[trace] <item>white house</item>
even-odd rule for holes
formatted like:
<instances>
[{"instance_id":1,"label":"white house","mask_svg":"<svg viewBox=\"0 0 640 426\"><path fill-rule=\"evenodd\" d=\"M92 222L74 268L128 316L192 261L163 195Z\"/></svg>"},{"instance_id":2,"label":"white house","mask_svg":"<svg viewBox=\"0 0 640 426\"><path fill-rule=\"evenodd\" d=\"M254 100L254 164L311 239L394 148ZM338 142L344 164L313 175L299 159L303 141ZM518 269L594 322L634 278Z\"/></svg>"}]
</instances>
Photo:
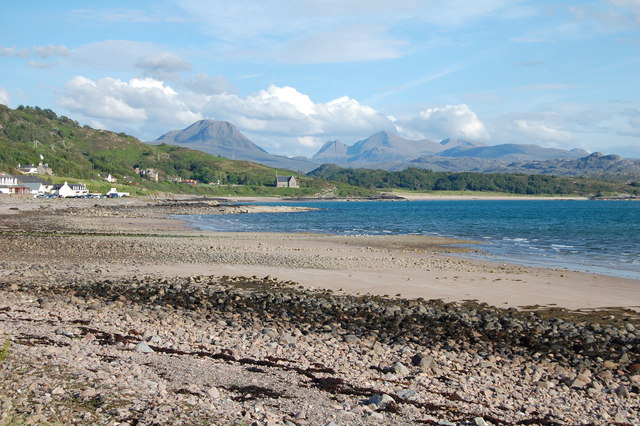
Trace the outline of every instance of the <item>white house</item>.
<instances>
[{"instance_id":1,"label":"white house","mask_svg":"<svg viewBox=\"0 0 640 426\"><path fill-rule=\"evenodd\" d=\"M106 181L110 183L114 183L118 180L110 174L100 174L100 177Z\"/></svg>"},{"instance_id":2,"label":"white house","mask_svg":"<svg viewBox=\"0 0 640 426\"><path fill-rule=\"evenodd\" d=\"M27 174L37 174L37 166L30 164L24 165L18 164L17 170L22 173Z\"/></svg>"},{"instance_id":3,"label":"white house","mask_svg":"<svg viewBox=\"0 0 640 426\"><path fill-rule=\"evenodd\" d=\"M16 186L18 185L17 178L14 176L4 172L0 172L0 186Z\"/></svg>"},{"instance_id":4,"label":"white house","mask_svg":"<svg viewBox=\"0 0 640 426\"><path fill-rule=\"evenodd\" d=\"M60 197L64 198L71 197L75 197L85 195L87 195L89 192L85 184L79 183L81 184L68 184L66 181L64 184L60 184L54 185L53 191Z\"/></svg>"},{"instance_id":5,"label":"white house","mask_svg":"<svg viewBox=\"0 0 640 426\"><path fill-rule=\"evenodd\" d=\"M105 195L110 198L129 197L131 193L127 192L120 192L115 188L111 188Z\"/></svg>"},{"instance_id":6,"label":"white house","mask_svg":"<svg viewBox=\"0 0 640 426\"><path fill-rule=\"evenodd\" d=\"M29 174L34 175L32 174L47 175L52 175L53 173L52 169L49 167L48 163L44 163L40 162L37 166L30 164L24 165L18 164L17 170L24 174Z\"/></svg>"},{"instance_id":7,"label":"white house","mask_svg":"<svg viewBox=\"0 0 640 426\"><path fill-rule=\"evenodd\" d=\"M17 178L9 174L4 172L0 172L0 194L13 194L18 184L17 182Z\"/></svg>"},{"instance_id":8,"label":"white house","mask_svg":"<svg viewBox=\"0 0 640 426\"><path fill-rule=\"evenodd\" d=\"M0 172L0 194L29 194L30 190L26 187L21 185L16 177L4 172Z\"/></svg>"}]
</instances>

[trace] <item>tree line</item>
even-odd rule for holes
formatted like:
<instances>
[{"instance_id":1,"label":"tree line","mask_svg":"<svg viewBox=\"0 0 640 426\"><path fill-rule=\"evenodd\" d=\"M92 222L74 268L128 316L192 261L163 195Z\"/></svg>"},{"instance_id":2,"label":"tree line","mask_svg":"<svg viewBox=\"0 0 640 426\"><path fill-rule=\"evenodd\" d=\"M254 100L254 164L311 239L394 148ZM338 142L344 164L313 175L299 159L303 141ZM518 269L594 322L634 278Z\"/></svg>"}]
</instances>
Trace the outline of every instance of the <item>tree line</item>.
<instances>
[{"instance_id":1,"label":"tree line","mask_svg":"<svg viewBox=\"0 0 640 426\"><path fill-rule=\"evenodd\" d=\"M309 173L310 176L330 181L344 183L372 189L404 189L418 191L473 191L496 192L524 195L592 195L596 193L614 193L625 192L635 195L640 195L640 189L633 186L582 178L568 177L558 177L546 175L531 175L500 173L489 174L470 172L438 172L427 169L413 168L392 172L376 169L359 169L343 168L333 165L324 165Z\"/></svg>"}]
</instances>

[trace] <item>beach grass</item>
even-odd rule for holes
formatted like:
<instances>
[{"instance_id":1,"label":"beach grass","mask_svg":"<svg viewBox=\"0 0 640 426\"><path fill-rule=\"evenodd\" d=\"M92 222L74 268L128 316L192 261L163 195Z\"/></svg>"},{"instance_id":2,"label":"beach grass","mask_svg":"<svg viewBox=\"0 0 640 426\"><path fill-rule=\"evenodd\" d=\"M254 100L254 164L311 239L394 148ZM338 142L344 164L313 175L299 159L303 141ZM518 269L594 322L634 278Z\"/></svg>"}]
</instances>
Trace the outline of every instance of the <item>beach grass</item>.
<instances>
[{"instance_id":1,"label":"beach grass","mask_svg":"<svg viewBox=\"0 0 640 426\"><path fill-rule=\"evenodd\" d=\"M11 343L10 335L7 335L5 342L3 345L2 349L0 351L0 363L1 363L5 360L8 355Z\"/></svg>"}]
</instances>

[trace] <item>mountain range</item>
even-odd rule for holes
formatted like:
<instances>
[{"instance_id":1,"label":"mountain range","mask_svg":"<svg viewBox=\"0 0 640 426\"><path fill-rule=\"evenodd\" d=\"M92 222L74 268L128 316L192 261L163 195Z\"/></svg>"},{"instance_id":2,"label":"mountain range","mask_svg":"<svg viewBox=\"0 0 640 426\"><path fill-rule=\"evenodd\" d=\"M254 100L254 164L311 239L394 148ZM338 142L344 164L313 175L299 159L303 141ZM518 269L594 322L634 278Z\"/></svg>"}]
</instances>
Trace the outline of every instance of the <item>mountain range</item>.
<instances>
[{"instance_id":1,"label":"mountain range","mask_svg":"<svg viewBox=\"0 0 640 426\"><path fill-rule=\"evenodd\" d=\"M583 149L567 150L541 147L533 144L509 144L487 145L470 140L447 138L437 142L425 139L417 140L405 139L394 133L382 131L349 145L339 140L327 141L311 159L300 157L292 158L268 153L246 137L232 124L225 121L201 120L182 130L170 131L151 143L165 143L183 146L228 158L256 162L273 167L308 172L323 164L334 164L344 167L382 169L392 171L415 167L443 171L467 171L487 173L496 172L538 174L551 174L571 176L595 176L606 177L616 174L640 176L640 160L627 160L615 155L609 156L598 153L591 154Z\"/></svg>"},{"instance_id":2,"label":"mountain range","mask_svg":"<svg viewBox=\"0 0 640 426\"><path fill-rule=\"evenodd\" d=\"M477 147L482 144L469 141L453 139L445 139L439 143L425 139L419 140L409 140L387 131L382 131L349 146L338 140L326 142L320 150L310 160L318 164L331 163L339 165L360 166L370 166L374 164L385 163L391 161L408 161L426 155L445 152L452 149Z\"/></svg>"}]
</instances>

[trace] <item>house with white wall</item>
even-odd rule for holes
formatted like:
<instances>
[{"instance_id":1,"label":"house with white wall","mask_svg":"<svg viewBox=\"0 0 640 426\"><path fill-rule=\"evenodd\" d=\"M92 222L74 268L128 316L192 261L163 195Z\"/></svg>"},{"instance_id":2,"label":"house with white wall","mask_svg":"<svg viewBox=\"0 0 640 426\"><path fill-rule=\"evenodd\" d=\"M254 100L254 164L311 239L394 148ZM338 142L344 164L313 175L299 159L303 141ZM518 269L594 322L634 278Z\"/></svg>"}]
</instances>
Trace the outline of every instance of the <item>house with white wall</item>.
<instances>
[{"instance_id":1,"label":"house with white wall","mask_svg":"<svg viewBox=\"0 0 640 426\"><path fill-rule=\"evenodd\" d=\"M24 165L18 164L17 170L21 173L25 174L34 175L36 174L41 175L53 175L53 170L49 167L48 163L44 163L40 162L37 166L30 164Z\"/></svg>"},{"instance_id":2,"label":"house with white wall","mask_svg":"<svg viewBox=\"0 0 640 426\"><path fill-rule=\"evenodd\" d=\"M54 185L53 190L54 193L63 198L80 196L87 195L89 192L85 184L81 183L70 183L65 182L64 184L60 184Z\"/></svg>"},{"instance_id":3,"label":"house with white wall","mask_svg":"<svg viewBox=\"0 0 640 426\"><path fill-rule=\"evenodd\" d=\"M114 183L117 182L117 178L116 178L110 174L99 174L100 177L104 180L110 183Z\"/></svg>"},{"instance_id":4,"label":"house with white wall","mask_svg":"<svg viewBox=\"0 0 640 426\"><path fill-rule=\"evenodd\" d=\"M18 185L17 178L14 176L4 172L0 172L0 186L16 186Z\"/></svg>"},{"instance_id":5,"label":"house with white wall","mask_svg":"<svg viewBox=\"0 0 640 426\"><path fill-rule=\"evenodd\" d=\"M17 178L14 176L4 172L0 172L0 194L11 194L15 193L15 189L18 185Z\"/></svg>"}]
</instances>

